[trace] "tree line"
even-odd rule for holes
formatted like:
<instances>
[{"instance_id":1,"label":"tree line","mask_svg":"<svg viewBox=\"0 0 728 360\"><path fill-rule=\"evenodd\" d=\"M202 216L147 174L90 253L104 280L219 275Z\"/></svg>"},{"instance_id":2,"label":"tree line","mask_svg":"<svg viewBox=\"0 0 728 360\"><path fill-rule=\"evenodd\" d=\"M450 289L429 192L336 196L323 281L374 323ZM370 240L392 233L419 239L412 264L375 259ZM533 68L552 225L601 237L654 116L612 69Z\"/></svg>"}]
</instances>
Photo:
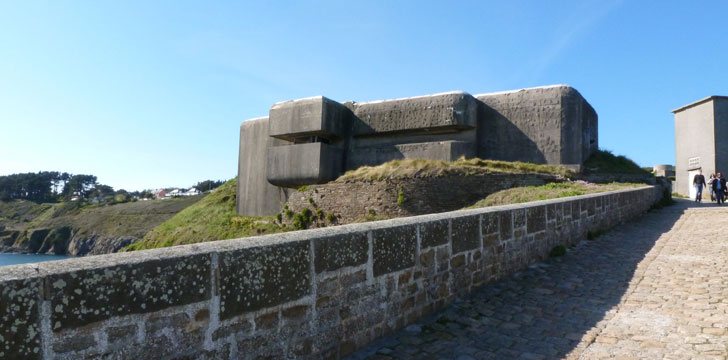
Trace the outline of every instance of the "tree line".
<instances>
[{"instance_id":1,"label":"tree line","mask_svg":"<svg viewBox=\"0 0 728 360\"><path fill-rule=\"evenodd\" d=\"M93 175L79 174L74 175L66 172L50 171L41 171L36 173L23 173L0 176L0 200L5 200L22 199L34 201L56 201L62 199L69 199L74 196L86 197L99 186L106 186L97 183L97 177Z\"/></svg>"},{"instance_id":2,"label":"tree line","mask_svg":"<svg viewBox=\"0 0 728 360\"><path fill-rule=\"evenodd\" d=\"M98 198L102 199L117 198L119 202L134 198L153 198L152 191L148 190L129 192L123 189L115 190L110 186L98 183L96 176L85 174L70 174L66 172L50 171L41 171L36 173L22 173L0 176L0 200L5 201L21 199L39 202L52 202L69 200L76 196L82 199L89 199ZM197 183L194 187L203 192L214 189L223 184L224 181L205 180Z\"/></svg>"}]
</instances>

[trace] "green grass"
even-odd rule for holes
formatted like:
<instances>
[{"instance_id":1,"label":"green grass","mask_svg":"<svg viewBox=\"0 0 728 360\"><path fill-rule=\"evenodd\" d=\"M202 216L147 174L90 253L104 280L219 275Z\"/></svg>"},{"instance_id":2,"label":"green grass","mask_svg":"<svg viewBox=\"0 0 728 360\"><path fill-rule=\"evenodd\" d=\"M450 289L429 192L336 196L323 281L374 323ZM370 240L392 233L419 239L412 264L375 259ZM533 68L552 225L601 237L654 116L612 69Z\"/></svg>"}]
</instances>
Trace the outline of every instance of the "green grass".
<instances>
[{"instance_id":1,"label":"green grass","mask_svg":"<svg viewBox=\"0 0 728 360\"><path fill-rule=\"evenodd\" d=\"M610 150L598 150L590 156L584 164L584 173L591 174L631 174L652 176L652 172L639 167L634 161L622 155L614 155Z\"/></svg>"},{"instance_id":2,"label":"green grass","mask_svg":"<svg viewBox=\"0 0 728 360\"><path fill-rule=\"evenodd\" d=\"M521 162L511 162L491 160L484 160L476 158L470 159L461 158L451 162L421 159L409 159L395 160L376 166L365 166L347 172L336 180L337 182L354 181L365 181L414 177L465 176L498 172L519 173L537 173L569 176L575 173L571 170L562 166L546 165Z\"/></svg>"},{"instance_id":3,"label":"green grass","mask_svg":"<svg viewBox=\"0 0 728 360\"><path fill-rule=\"evenodd\" d=\"M142 240L129 246L124 250L129 251L203 242L287 231L289 228L278 225L275 216L265 217L246 217L236 215L236 179L231 179L198 202L184 209L146 234Z\"/></svg>"},{"instance_id":4,"label":"green grass","mask_svg":"<svg viewBox=\"0 0 728 360\"><path fill-rule=\"evenodd\" d=\"M9 202L0 201L0 226L8 229L15 230L24 229L29 222L44 214L50 209L58 204L41 204L25 200L14 200Z\"/></svg>"},{"instance_id":5,"label":"green grass","mask_svg":"<svg viewBox=\"0 0 728 360\"><path fill-rule=\"evenodd\" d=\"M643 184L623 183L597 184L587 184L583 182L565 182L563 183L551 183L540 186L533 186L513 188L496 192L479 201L468 208L478 208L482 207L504 205L551 199L582 195L644 186Z\"/></svg>"}]
</instances>

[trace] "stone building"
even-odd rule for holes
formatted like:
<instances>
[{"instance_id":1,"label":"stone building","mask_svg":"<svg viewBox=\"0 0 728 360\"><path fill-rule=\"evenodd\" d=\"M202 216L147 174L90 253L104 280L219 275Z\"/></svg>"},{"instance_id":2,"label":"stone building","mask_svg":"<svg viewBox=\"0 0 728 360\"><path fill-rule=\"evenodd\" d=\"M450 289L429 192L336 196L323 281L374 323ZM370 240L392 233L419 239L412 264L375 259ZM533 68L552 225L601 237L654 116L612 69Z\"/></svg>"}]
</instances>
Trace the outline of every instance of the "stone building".
<instances>
[{"instance_id":1,"label":"stone building","mask_svg":"<svg viewBox=\"0 0 728 360\"><path fill-rule=\"evenodd\" d=\"M722 96L710 96L673 110L675 125L676 161L675 170L676 185L674 191L682 195L695 197L695 190L692 184L692 179L700 168L707 179L711 173L722 172L725 176L728 171L728 132L728 97Z\"/></svg>"},{"instance_id":2,"label":"stone building","mask_svg":"<svg viewBox=\"0 0 728 360\"><path fill-rule=\"evenodd\" d=\"M272 106L268 116L243 122L240 129L237 211L242 215L272 215L280 211L291 190L303 185L324 183L335 179L346 171L366 165L377 165L394 159L417 158L451 161L461 157L566 165L578 167L598 148L597 114L579 92L567 85L550 86L476 95L460 92L454 92L385 101L339 103L321 96L277 103Z\"/></svg>"}]
</instances>

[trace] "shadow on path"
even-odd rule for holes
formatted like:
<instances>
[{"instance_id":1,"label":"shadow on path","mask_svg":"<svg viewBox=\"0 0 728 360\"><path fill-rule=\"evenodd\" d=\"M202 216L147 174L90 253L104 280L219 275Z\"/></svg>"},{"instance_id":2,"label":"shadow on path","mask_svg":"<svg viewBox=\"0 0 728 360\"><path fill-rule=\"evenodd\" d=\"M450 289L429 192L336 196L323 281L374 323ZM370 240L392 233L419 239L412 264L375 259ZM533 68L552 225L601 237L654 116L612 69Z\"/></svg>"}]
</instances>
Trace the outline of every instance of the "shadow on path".
<instances>
[{"instance_id":1,"label":"shadow on path","mask_svg":"<svg viewBox=\"0 0 728 360\"><path fill-rule=\"evenodd\" d=\"M699 204L678 198L678 204L647 213L629 222L620 225L594 240L584 240L565 255L532 266L506 279L484 286L469 297L456 302L437 314L407 328L378 340L366 348L350 356L350 359L498 359L509 358L544 359L563 358L573 352L578 353L577 345L593 343L604 323L614 312L632 281L640 281L634 276L638 266L659 238L674 227L687 208L717 206L713 204Z\"/></svg>"}]
</instances>

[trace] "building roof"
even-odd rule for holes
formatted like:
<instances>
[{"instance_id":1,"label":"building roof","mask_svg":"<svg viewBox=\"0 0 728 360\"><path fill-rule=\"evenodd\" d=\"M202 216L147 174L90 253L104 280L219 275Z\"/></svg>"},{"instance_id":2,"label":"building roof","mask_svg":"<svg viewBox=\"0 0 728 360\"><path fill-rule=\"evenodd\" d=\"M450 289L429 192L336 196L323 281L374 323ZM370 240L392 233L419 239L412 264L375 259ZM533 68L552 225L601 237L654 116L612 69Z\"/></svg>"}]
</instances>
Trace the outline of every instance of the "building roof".
<instances>
[{"instance_id":1,"label":"building roof","mask_svg":"<svg viewBox=\"0 0 728 360\"><path fill-rule=\"evenodd\" d=\"M675 109L670 112L675 113L676 113L701 104L707 102L711 100L718 99L728 100L728 96L721 96L713 95L702 99Z\"/></svg>"}]
</instances>

